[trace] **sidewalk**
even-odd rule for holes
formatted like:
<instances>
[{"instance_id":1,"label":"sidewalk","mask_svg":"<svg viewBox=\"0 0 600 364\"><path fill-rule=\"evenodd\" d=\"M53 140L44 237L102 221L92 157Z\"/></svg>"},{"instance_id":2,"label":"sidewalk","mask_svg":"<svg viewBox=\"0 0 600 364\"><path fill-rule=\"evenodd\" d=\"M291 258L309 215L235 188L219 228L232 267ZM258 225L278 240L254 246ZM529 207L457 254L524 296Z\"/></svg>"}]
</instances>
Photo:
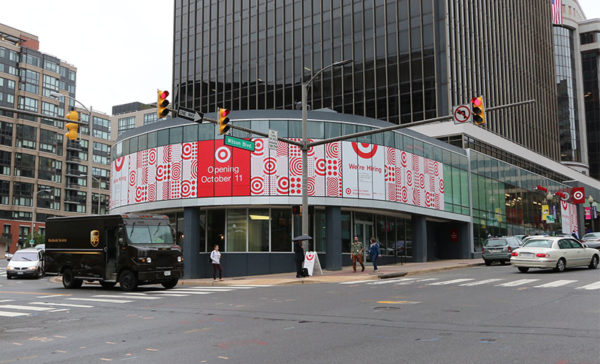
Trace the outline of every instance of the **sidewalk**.
<instances>
[{"instance_id":1,"label":"sidewalk","mask_svg":"<svg viewBox=\"0 0 600 364\"><path fill-rule=\"evenodd\" d=\"M360 272L360 265L355 274L351 266L347 266L338 271L329 271L323 270L323 275L303 278L295 278L295 272L266 275L235 277L226 278L222 281L214 281L210 278L196 279L183 279L179 281L179 285L196 285L219 286L250 285L280 285L303 284L332 283L336 283L367 280L375 280L410 275L428 273L452 269L466 268L483 264L483 260L480 258L476 259L464 259L446 260L418 263L410 263L380 266L376 275L374 273L371 265L366 266L365 272Z\"/></svg>"}]
</instances>

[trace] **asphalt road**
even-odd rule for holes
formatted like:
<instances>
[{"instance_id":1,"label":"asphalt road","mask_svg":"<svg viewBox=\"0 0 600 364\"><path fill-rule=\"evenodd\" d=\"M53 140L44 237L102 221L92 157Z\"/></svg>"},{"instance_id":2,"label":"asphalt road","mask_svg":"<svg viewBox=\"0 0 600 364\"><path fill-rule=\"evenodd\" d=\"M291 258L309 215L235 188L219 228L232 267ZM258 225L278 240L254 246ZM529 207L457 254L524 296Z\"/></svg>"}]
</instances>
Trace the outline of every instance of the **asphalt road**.
<instances>
[{"instance_id":1,"label":"asphalt road","mask_svg":"<svg viewBox=\"0 0 600 364\"><path fill-rule=\"evenodd\" d=\"M600 270L574 269L561 273L535 271L524 274L509 266L483 266L387 280L345 284L315 284L261 287L240 286L215 288L183 285L167 291L158 286L145 287L133 293L122 292L118 289L104 290L96 285L86 285L80 290L67 290L47 280L5 280L0 266L0 363L100 363L104 362L187 363L345 363L600 363Z\"/></svg>"}]
</instances>

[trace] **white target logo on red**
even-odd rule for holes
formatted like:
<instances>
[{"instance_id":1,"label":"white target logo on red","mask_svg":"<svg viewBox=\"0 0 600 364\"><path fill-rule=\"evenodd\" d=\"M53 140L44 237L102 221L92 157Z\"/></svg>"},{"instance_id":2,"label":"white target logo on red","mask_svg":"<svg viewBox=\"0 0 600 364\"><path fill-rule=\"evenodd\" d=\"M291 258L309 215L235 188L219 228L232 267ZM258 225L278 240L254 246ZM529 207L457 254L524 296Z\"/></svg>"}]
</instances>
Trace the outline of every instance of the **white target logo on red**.
<instances>
[{"instance_id":1,"label":"white target logo on red","mask_svg":"<svg viewBox=\"0 0 600 364\"><path fill-rule=\"evenodd\" d=\"M220 163L224 163L228 162L231 156L231 152L230 149L225 146L222 146L217 149L215 153L215 157L216 161Z\"/></svg>"},{"instance_id":2,"label":"white target logo on red","mask_svg":"<svg viewBox=\"0 0 600 364\"><path fill-rule=\"evenodd\" d=\"M573 189L572 197L574 201L578 202L581 201L585 199L584 192L580 190L577 189Z\"/></svg>"}]
</instances>

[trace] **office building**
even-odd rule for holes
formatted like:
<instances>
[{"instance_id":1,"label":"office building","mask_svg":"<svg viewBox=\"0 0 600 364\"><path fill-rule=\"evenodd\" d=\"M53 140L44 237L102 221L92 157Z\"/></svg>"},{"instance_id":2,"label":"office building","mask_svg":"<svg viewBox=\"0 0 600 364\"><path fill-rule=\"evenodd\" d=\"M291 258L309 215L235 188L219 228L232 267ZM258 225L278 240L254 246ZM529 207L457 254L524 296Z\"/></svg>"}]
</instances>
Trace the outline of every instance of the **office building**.
<instances>
[{"instance_id":1,"label":"office building","mask_svg":"<svg viewBox=\"0 0 600 364\"><path fill-rule=\"evenodd\" d=\"M46 218L53 216L69 216L83 214L106 213L108 208L110 155L111 151L109 118L106 114L83 108L75 104L76 90L76 67L60 59L39 51L39 42L36 36L0 23L0 106L5 109L0 109L0 223L3 227L1 244L11 251L16 249L19 242L23 243L32 236L32 229L43 234ZM72 106L80 115L79 139L75 141L66 140L64 118ZM14 109L60 118L53 119L9 111ZM57 98L56 93L63 95Z\"/></svg>"}]
</instances>

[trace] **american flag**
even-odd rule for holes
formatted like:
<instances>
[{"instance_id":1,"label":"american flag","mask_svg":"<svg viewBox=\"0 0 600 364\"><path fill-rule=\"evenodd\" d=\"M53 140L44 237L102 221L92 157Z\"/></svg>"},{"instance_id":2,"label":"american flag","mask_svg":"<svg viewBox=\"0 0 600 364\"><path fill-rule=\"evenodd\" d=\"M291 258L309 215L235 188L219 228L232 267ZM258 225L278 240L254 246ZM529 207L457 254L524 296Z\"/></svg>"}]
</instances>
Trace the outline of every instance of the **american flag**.
<instances>
[{"instance_id":1,"label":"american flag","mask_svg":"<svg viewBox=\"0 0 600 364\"><path fill-rule=\"evenodd\" d=\"M552 14L553 24L563 24L562 13L562 0L552 0Z\"/></svg>"}]
</instances>

